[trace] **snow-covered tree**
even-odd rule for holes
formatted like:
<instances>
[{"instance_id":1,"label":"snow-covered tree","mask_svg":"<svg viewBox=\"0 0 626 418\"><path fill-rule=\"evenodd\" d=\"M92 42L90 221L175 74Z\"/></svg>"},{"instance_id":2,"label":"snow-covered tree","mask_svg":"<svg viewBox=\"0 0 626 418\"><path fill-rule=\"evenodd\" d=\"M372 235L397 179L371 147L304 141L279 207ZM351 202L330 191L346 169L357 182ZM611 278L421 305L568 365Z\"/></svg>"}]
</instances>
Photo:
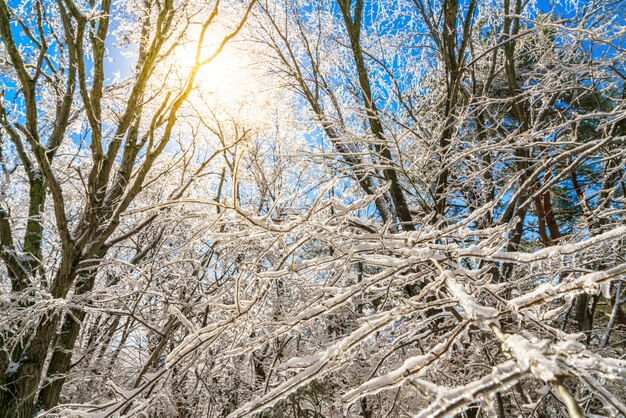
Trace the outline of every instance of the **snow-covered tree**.
<instances>
[{"instance_id":1,"label":"snow-covered tree","mask_svg":"<svg viewBox=\"0 0 626 418\"><path fill-rule=\"evenodd\" d=\"M419 417L625 416L624 307L626 270L625 183L626 115L625 20L623 1L564 1L551 5L533 1L420 0L92 1L0 1L0 74L4 86L0 112L2 196L0 203L1 287L0 417L50 416Z\"/></svg>"}]
</instances>

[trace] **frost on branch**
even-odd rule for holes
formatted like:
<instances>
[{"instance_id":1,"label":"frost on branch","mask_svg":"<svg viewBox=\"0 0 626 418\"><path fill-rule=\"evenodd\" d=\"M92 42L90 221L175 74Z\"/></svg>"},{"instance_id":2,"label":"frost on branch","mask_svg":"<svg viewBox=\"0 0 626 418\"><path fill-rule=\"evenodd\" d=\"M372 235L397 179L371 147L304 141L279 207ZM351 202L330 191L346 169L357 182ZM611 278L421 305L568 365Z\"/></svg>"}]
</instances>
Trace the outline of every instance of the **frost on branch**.
<instances>
[{"instance_id":1,"label":"frost on branch","mask_svg":"<svg viewBox=\"0 0 626 418\"><path fill-rule=\"evenodd\" d=\"M0 418L59 416L110 417L500 417L624 416L626 264L626 103L623 1L573 2L445 0L81 1L0 1Z\"/></svg>"}]
</instances>

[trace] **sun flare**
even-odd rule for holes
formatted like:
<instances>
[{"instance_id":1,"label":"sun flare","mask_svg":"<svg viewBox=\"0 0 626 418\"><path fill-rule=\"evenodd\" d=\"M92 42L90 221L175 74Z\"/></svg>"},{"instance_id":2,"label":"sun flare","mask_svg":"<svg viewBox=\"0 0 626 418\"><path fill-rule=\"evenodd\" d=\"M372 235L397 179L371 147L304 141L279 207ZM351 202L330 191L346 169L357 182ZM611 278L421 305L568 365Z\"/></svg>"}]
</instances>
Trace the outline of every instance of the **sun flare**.
<instances>
[{"instance_id":1,"label":"sun flare","mask_svg":"<svg viewBox=\"0 0 626 418\"><path fill-rule=\"evenodd\" d=\"M245 51L237 48L233 43L228 43L225 48L210 61L200 65L196 77L195 86L205 94L222 95L226 94L233 99L238 99L246 88L251 86L251 80L250 61ZM174 54L175 65L185 73L191 71L196 62L196 57L199 38L199 32L195 36L190 36L192 40L177 47ZM217 30L206 34L201 46L200 62L215 53L226 35L226 30Z\"/></svg>"},{"instance_id":2,"label":"sun flare","mask_svg":"<svg viewBox=\"0 0 626 418\"><path fill-rule=\"evenodd\" d=\"M189 101L196 107L208 106L218 119L227 119L237 114L237 118L243 118L250 127L257 127L263 124L267 117L267 113L275 93L268 83L268 79L247 48L241 45L246 41L230 42L213 59L199 67L194 82L194 95L190 96ZM183 76L188 75L196 63L196 57L199 36L199 32L189 37L191 41L180 45L174 52L173 57L178 73ZM201 47L200 61L210 56L216 51L228 32L224 29L207 33ZM264 89L259 89L260 84L269 87Z\"/></svg>"}]
</instances>

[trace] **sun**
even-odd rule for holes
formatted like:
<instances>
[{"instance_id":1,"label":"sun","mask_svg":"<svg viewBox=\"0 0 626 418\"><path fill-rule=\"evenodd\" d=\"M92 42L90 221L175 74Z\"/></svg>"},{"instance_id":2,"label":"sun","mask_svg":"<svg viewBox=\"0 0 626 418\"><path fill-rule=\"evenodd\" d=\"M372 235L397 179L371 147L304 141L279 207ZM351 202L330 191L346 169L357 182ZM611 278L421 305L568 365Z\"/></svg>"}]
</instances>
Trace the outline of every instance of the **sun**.
<instances>
[{"instance_id":1,"label":"sun","mask_svg":"<svg viewBox=\"0 0 626 418\"><path fill-rule=\"evenodd\" d=\"M247 41L243 36L229 41L215 58L200 67L195 77L194 92L188 99L195 108L200 110L209 108L214 118L221 119L236 119L248 125L247 128L261 129L269 118L268 114L277 101L278 89L272 88L273 83L268 76L266 69L259 60L262 55L257 49L258 43ZM199 29L190 29L187 36L188 42L181 43L173 52L174 65L181 76L189 75L196 62L197 45L200 34ZM216 27L208 30L202 43L200 60L210 56L218 49L224 38L232 29Z\"/></svg>"},{"instance_id":2,"label":"sun","mask_svg":"<svg viewBox=\"0 0 626 418\"><path fill-rule=\"evenodd\" d=\"M196 78L196 83L198 87L205 92L211 94L218 94L227 91L232 91L237 84L234 80L243 81L249 77L246 60L243 51L238 51L228 45L212 61L200 66ZM191 70L195 62L196 48L196 44L189 44L177 51L176 60L180 59L180 64L183 68Z\"/></svg>"},{"instance_id":3,"label":"sun","mask_svg":"<svg viewBox=\"0 0 626 418\"><path fill-rule=\"evenodd\" d=\"M200 66L196 76L196 86L206 94L215 94L219 95L227 93L231 96L238 96L242 89L246 87L251 76L250 69L250 61L246 49L240 45L242 41L232 40L224 46L222 51L209 62ZM188 36L189 41L182 43L175 49L173 57L176 65L184 73L188 73L193 67L195 63L198 43L200 36L200 30L196 28L190 28ZM215 53L224 39L228 32L225 28L212 28L213 30L207 31L202 42L200 61Z\"/></svg>"}]
</instances>

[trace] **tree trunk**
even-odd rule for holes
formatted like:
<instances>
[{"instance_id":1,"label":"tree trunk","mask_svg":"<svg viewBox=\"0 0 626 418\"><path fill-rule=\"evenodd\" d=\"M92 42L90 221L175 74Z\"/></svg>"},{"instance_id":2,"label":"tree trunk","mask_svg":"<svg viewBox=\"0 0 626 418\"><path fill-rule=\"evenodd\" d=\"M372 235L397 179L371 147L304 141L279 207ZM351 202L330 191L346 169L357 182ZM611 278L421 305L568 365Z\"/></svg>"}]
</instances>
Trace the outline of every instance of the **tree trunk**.
<instances>
[{"instance_id":1,"label":"tree trunk","mask_svg":"<svg viewBox=\"0 0 626 418\"><path fill-rule=\"evenodd\" d=\"M70 369L73 351L80 332L82 323L86 315L85 310L73 309L70 314L66 314L64 318L62 327L48 367L44 384L39 394L39 398L35 407L37 412L40 410L47 410L57 405L60 397L61 391L66 379L66 375ZM75 293L78 297L92 290L95 282L95 272L90 272L77 283Z\"/></svg>"}]
</instances>

